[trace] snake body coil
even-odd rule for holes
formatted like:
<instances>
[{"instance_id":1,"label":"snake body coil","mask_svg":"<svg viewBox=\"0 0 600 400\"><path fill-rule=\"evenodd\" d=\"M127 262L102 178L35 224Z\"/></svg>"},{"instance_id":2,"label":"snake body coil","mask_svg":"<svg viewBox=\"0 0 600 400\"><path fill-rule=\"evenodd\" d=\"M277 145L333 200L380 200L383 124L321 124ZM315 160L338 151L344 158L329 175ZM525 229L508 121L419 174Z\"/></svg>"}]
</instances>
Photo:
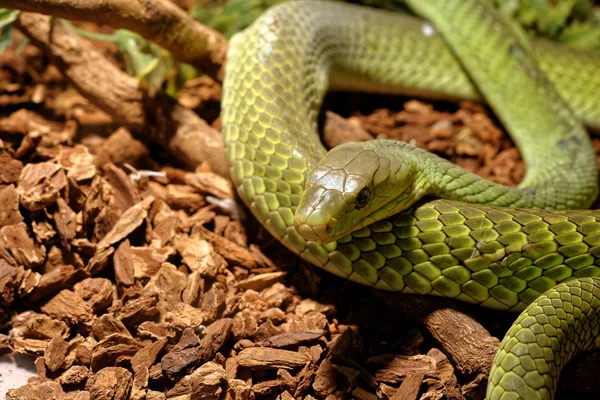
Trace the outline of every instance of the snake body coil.
<instances>
[{"instance_id":1,"label":"snake body coil","mask_svg":"<svg viewBox=\"0 0 600 400\"><path fill-rule=\"evenodd\" d=\"M577 352L599 346L600 272L600 212L570 210L589 207L598 192L598 172L590 140L579 120L593 127L600 127L600 92L585 83L585 77L593 77L600 58L536 40L531 49L485 2L456 0L408 1L414 11L431 21L442 34L429 35L430 27L418 19L350 5L315 1L297 1L276 6L231 40L225 75L221 120L232 178L242 199L270 233L303 258L339 276L380 289L450 297L491 308L523 311L505 338L495 358L488 388L488 399L552 399L561 367ZM342 145L327 153L317 134L317 116L332 73L332 87L487 101L511 133L527 164L527 175L517 189L489 182L433 155L403 143L384 141ZM420 199L427 194L444 198L431 201Z\"/></svg>"}]
</instances>

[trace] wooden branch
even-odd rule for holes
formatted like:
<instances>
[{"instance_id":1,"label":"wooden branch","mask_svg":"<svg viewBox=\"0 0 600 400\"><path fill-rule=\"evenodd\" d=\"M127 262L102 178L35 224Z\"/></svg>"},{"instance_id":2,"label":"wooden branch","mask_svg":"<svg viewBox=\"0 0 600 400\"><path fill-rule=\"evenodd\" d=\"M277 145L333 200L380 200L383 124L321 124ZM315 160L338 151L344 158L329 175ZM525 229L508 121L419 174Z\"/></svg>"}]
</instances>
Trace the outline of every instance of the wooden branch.
<instances>
[{"instance_id":1,"label":"wooden branch","mask_svg":"<svg viewBox=\"0 0 600 400\"><path fill-rule=\"evenodd\" d=\"M51 15L71 20L88 21L133 31L165 48L179 61L189 63L216 80L221 81L227 46L227 40L219 33L201 24L169 0L9 0L0 0L0 7Z\"/></svg>"},{"instance_id":2,"label":"wooden branch","mask_svg":"<svg viewBox=\"0 0 600 400\"><path fill-rule=\"evenodd\" d=\"M224 176L228 176L228 172L221 134L207 124L192 111L182 106L174 99L167 96L161 96L157 99L150 99L138 86L137 80L119 69L108 60L89 42L70 32L59 23L50 26L49 17L39 14L22 12L15 23L17 28L48 55L51 61L77 89L89 101L113 117L115 121L131 130L139 140L152 140L169 150L175 159L192 168L205 161L209 163L214 171Z\"/></svg>"}]
</instances>

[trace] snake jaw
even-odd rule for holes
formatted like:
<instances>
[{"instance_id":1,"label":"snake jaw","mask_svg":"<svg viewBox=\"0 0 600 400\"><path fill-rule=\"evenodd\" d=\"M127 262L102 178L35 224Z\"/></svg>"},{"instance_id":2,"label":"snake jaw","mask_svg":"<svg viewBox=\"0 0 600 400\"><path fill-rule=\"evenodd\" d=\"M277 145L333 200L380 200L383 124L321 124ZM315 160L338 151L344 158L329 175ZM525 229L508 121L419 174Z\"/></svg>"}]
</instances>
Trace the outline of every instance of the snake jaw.
<instances>
[{"instance_id":1,"label":"snake jaw","mask_svg":"<svg viewBox=\"0 0 600 400\"><path fill-rule=\"evenodd\" d=\"M308 241L316 242L321 244L323 241L323 237L326 231L326 226L323 225L311 226L307 224L301 224L295 225L296 229L300 235L302 237Z\"/></svg>"},{"instance_id":2,"label":"snake jaw","mask_svg":"<svg viewBox=\"0 0 600 400\"><path fill-rule=\"evenodd\" d=\"M327 220L327 223L321 224L315 223L311 223L311 216L318 216L319 215L314 213L317 211L313 209L313 212L305 212L301 211L296 213L294 220L294 226L300 236L309 241L324 244L337 239L338 238L331 238L331 233L338 224L338 220L332 217Z\"/></svg>"}]
</instances>

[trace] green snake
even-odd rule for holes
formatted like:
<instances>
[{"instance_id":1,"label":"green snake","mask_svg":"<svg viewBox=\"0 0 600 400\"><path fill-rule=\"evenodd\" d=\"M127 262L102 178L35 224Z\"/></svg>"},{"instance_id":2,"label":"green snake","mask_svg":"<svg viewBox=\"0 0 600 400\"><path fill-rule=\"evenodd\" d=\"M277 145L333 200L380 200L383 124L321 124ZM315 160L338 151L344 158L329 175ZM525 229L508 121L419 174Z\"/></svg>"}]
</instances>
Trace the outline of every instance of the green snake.
<instances>
[{"instance_id":1,"label":"green snake","mask_svg":"<svg viewBox=\"0 0 600 400\"><path fill-rule=\"evenodd\" d=\"M600 212L587 210L598 193L598 170L591 142L584 126L600 127L600 92L594 84L600 57L541 40L530 40L483 0L408 0L409 7L421 18L335 2L295 1L274 6L230 42L224 79L221 121L231 177L240 196L263 226L289 249L315 265L341 277L383 290L449 297L491 308L522 312L507 333L493 362L487 390L487 399L553 399L560 370L576 353L600 346ZM318 136L318 113L327 88L398 93L448 99L470 99L488 102L513 138L526 162L527 175L515 189L490 182L430 153L399 141L381 140L340 145L327 153Z\"/></svg>"}]
</instances>

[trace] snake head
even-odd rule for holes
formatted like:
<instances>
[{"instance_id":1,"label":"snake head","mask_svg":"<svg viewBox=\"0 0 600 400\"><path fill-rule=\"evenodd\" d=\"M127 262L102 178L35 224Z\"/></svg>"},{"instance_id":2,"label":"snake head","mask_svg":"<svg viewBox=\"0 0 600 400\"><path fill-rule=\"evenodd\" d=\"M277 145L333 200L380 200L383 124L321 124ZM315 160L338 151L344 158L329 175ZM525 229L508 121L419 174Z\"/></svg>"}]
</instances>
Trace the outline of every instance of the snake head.
<instances>
[{"instance_id":1,"label":"snake head","mask_svg":"<svg viewBox=\"0 0 600 400\"><path fill-rule=\"evenodd\" d=\"M306 240L322 243L328 243L338 239L356 230L401 211L409 206L410 192L413 170L412 163L406 161L402 155L396 154L392 156L384 146L375 146L370 142L355 142L341 145L328 152L319 163L308 172L305 183L304 192L295 213L294 224L297 231Z\"/></svg>"}]
</instances>

